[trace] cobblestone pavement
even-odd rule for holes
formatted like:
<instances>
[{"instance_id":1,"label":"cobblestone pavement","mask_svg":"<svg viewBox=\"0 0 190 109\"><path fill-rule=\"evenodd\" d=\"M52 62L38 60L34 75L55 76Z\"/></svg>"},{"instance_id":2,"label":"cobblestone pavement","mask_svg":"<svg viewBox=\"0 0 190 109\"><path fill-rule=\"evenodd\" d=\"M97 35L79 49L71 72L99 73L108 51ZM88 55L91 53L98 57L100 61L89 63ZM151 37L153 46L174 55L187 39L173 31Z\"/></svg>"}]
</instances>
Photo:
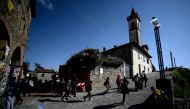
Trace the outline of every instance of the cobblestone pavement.
<instances>
[{"instance_id":1,"label":"cobblestone pavement","mask_svg":"<svg viewBox=\"0 0 190 109\"><path fill-rule=\"evenodd\" d=\"M86 101L87 102L83 102L83 96L87 94L85 92L81 92L77 93L77 97L69 98L69 100L64 102L61 102L61 97L54 97L54 94L48 93L50 94L33 94L33 96L25 97L24 96L24 100L23 104L19 105L15 105L15 109L126 109L132 106L132 105L139 104L145 101L150 95L151 94L150 87L156 85L155 80L159 78L159 73L157 72L152 72L154 73L150 73L147 75L148 77L147 87L145 87L141 90L136 92L130 92L129 95L126 96L125 104L123 105L121 104L122 98L122 94L117 92L117 90L118 89L114 88L108 93L107 94L103 93L105 91L105 87L93 89L92 94L92 100L90 101L88 101L88 97ZM131 80L130 83L129 88L134 88L134 84ZM166 75L169 75L169 72L166 72ZM42 96L37 96L40 95Z\"/></svg>"}]
</instances>

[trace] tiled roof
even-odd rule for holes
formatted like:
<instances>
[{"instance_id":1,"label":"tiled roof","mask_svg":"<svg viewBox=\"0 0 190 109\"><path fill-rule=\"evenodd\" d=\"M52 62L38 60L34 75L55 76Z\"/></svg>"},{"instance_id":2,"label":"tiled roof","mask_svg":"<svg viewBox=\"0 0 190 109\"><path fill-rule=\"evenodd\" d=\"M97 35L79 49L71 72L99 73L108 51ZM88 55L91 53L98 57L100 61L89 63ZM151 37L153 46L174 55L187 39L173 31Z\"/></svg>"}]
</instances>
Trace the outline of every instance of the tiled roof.
<instances>
[{"instance_id":1,"label":"tiled roof","mask_svg":"<svg viewBox=\"0 0 190 109\"><path fill-rule=\"evenodd\" d=\"M137 48L139 49L137 50L139 50L144 54L150 58L152 58L149 53L148 53L139 45L135 42L129 42L131 43L124 44L110 49L103 52L101 53L105 54L109 52L115 51L116 50L121 49L125 47L129 47L133 46Z\"/></svg>"}]
</instances>

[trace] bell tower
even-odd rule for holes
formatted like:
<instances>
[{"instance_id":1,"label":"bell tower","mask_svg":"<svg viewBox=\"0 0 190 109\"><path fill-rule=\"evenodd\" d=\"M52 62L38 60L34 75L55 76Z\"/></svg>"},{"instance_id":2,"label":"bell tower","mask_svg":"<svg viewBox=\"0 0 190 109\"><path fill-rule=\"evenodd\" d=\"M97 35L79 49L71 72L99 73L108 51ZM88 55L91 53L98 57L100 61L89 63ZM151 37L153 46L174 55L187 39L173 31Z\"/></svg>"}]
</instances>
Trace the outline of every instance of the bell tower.
<instances>
[{"instance_id":1,"label":"bell tower","mask_svg":"<svg viewBox=\"0 0 190 109\"><path fill-rule=\"evenodd\" d=\"M135 11L132 7L132 10L130 16L127 17L128 24L129 30L129 41L131 42L135 42L141 46L142 45L141 42L141 36L140 27L140 23L141 21L139 16L137 12L135 12Z\"/></svg>"}]
</instances>

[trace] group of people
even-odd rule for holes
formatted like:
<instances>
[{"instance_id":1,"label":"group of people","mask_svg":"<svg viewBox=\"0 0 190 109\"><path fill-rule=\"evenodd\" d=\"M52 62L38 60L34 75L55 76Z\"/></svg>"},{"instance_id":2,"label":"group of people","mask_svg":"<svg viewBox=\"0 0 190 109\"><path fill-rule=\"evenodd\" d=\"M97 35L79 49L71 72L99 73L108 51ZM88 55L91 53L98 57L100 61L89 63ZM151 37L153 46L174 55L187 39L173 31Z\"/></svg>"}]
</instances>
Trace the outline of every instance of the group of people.
<instances>
[{"instance_id":1,"label":"group of people","mask_svg":"<svg viewBox=\"0 0 190 109\"><path fill-rule=\"evenodd\" d=\"M157 89L153 87L151 87L152 94L153 100L155 104L160 105L168 103L169 99L166 94L163 90ZM116 79L117 89L119 91L123 94L122 103L123 104L125 103L125 99L127 94L129 94L129 90L128 86L129 82L126 78L125 75L122 79L120 75L118 75ZM142 89L144 85L145 88L146 86L146 84L148 79L146 74L144 71L140 74L137 73L133 78L135 83L135 90ZM104 83L105 87L106 87L106 91L104 92L108 92L111 87L109 83L109 78L108 76Z\"/></svg>"},{"instance_id":2,"label":"group of people","mask_svg":"<svg viewBox=\"0 0 190 109\"><path fill-rule=\"evenodd\" d=\"M76 97L76 93L77 89L76 90L77 86L76 81L69 79L67 80L63 83L63 92L61 93L65 92L61 98L61 99L64 103L64 101L69 99L67 98L71 96L68 95L72 94L73 97Z\"/></svg>"},{"instance_id":3,"label":"group of people","mask_svg":"<svg viewBox=\"0 0 190 109\"><path fill-rule=\"evenodd\" d=\"M76 95L77 89L77 85L76 81L73 81L69 79L70 80L65 81L64 85L63 83L63 88L64 90L63 91L64 93L62 97L61 98L62 101L64 102L66 99L67 101L70 96L71 98L70 94L74 97L78 96ZM87 93L87 95L83 97L84 101L86 101L86 98L90 98L88 99L91 100L91 96L92 86L92 81L88 80L90 81L86 81L85 84L85 90Z\"/></svg>"},{"instance_id":4,"label":"group of people","mask_svg":"<svg viewBox=\"0 0 190 109\"><path fill-rule=\"evenodd\" d=\"M135 83L135 89L136 91L140 90L144 87L146 87L147 81L148 79L146 74L145 71L142 71L142 73L138 73L135 75L134 76L132 79ZM143 84L144 84L144 85L143 86Z\"/></svg>"},{"instance_id":5,"label":"group of people","mask_svg":"<svg viewBox=\"0 0 190 109\"><path fill-rule=\"evenodd\" d=\"M122 92L123 95L122 104L126 103L125 102L126 93L127 94L129 94L129 91L128 86L129 82L126 78L125 76L121 79L120 75L118 75L116 79L117 89L117 90ZM106 86L106 91L104 92L108 93L108 92L111 88L110 82L109 81L109 77L107 77L104 83L105 88Z\"/></svg>"},{"instance_id":6,"label":"group of people","mask_svg":"<svg viewBox=\"0 0 190 109\"><path fill-rule=\"evenodd\" d=\"M20 96L19 86L17 82L16 83L16 78L12 77L10 81L7 85L6 96L7 94L7 109L13 109L14 102L14 98L16 99L16 103L20 104L21 102L22 104L23 100ZM73 97L76 97L77 85L76 81L68 79L63 85L64 89L62 93L64 92L63 96L61 98L62 101L68 100L70 94L72 94ZM129 82L126 78L126 77L121 78L121 77L119 74L116 79L117 89L117 90L123 94L122 98L122 102L120 103L124 104L125 102L126 95L129 94L129 90L128 86ZM164 92L164 91L157 89L153 87L151 87L153 97L155 101L155 103L160 104L164 102L169 100L169 99ZM86 96L82 96L85 102L87 97L89 101L90 100L91 100L92 82L92 81L88 80L90 81L85 82L85 89L87 93L87 95ZM108 93L111 88L110 82L110 78L108 77L107 77L104 83L104 84L106 88L105 92ZM145 85L146 87L146 82Z\"/></svg>"}]
</instances>

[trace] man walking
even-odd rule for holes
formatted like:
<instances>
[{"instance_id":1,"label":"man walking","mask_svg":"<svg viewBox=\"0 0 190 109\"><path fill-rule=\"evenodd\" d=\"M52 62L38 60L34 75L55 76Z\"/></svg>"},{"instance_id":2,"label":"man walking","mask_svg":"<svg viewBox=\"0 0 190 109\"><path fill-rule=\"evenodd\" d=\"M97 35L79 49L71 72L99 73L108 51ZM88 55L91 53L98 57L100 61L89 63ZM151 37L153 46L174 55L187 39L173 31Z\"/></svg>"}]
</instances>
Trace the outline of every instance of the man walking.
<instances>
[{"instance_id":1,"label":"man walking","mask_svg":"<svg viewBox=\"0 0 190 109\"><path fill-rule=\"evenodd\" d=\"M123 105L125 102L126 93L127 94L129 94L128 85L129 81L128 83L127 79L124 78L122 84L121 83L121 88L123 96L122 103Z\"/></svg>"}]
</instances>

